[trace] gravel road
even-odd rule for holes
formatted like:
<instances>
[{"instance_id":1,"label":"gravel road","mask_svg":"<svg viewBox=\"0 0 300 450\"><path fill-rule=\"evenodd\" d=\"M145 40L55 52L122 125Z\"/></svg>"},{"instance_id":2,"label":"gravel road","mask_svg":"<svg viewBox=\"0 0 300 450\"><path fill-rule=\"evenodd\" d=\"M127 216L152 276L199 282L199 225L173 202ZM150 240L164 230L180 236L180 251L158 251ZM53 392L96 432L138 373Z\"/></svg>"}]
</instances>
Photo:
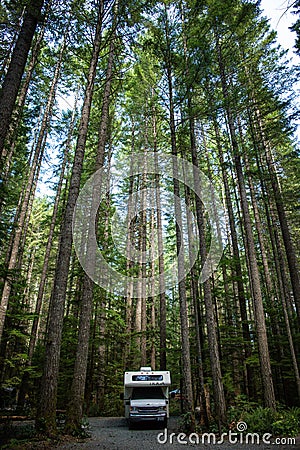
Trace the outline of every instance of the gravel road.
<instances>
[{"instance_id":1,"label":"gravel road","mask_svg":"<svg viewBox=\"0 0 300 450\"><path fill-rule=\"evenodd\" d=\"M178 423L175 417L170 418L166 435L164 430L149 426L146 428L140 428L129 430L124 418L89 418L91 439L80 442L65 443L54 447L58 450L74 450L78 449L89 450L154 450L159 449L163 450L204 449L222 450L255 449L265 450L300 449L300 436L296 439L296 443L290 444L284 441L284 445L275 442L275 438L270 438L270 444L261 443L260 445L254 444L230 444L228 440L221 444L206 443L202 444L200 436L200 443L191 444L188 438L183 436L179 436L179 440L186 441L186 443L178 444ZM160 433L160 444L156 438ZM191 436L192 441L196 439L196 436ZM175 436L170 435L176 432Z\"/></svg>"}]
</instances>

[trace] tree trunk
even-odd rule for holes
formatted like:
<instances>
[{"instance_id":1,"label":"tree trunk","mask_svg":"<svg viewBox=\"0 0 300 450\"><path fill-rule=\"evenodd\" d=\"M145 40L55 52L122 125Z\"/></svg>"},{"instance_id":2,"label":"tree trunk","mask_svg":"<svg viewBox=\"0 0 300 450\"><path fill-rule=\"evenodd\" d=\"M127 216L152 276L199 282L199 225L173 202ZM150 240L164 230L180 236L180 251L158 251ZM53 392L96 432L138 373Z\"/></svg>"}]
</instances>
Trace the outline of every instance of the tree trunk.
<instances>
[{"instance_id":1,"label":"tree trunk","mask_svg":"<svg viewBox=\"0 0 300 450\"><path fill-rule=\"evenodd\" d=\"M177 160L173 159L173 188L175 208L176 228L177 265L179 282L178 287L180 307L181 338L182 352L182 366L183 380L185 389L184 410L191 414L191 429L194 429L195 424L191 370L189 332L186 289L185 282L183 252L182 251L184 244L182 229L182 216L180 200L180 190L178 178L178 171ZM170 40L167 6L165 4L165 22L166 54L165 59L167 76L169 103L169 114L172 155L176 157L178 155L176 138L174 108L172 78L172 66Z\"/></svg>"},{"instance_id":2,"label":"tree trunk","mask_svg":"<svg viewBox=\"0 0 300 450\"><path fill-rule=\"evenodd\" d=\"M266 406L272 409L276 410L276 405L272 375L266 328L259 272L256 256L254 239L250 214L242 166L234 125L233 118L228 98L228 91L220 44L216 38L219 67L221 77L222 91L224 100L232 146L235 168L237 176L245 232L246 246L248 258L249 274L251 282L251 287L258 344L263 390L264 401Z\"/></svg>"},{"instance_id":3,"label":"tree trunk","mask_svg":"<svg viewBox=\"0 0 300 450\"><path fill-rule=\"evenodd\" d=\"M6 56L3 60L0 71L0 79L4 78L5 73L8 66L11 58L11 54L17 40L19 32L21 28L21 26L26 9L26 7L23 7L21 14L19 18L17 26L12 39L9 45L9 48L6 54Z\"/></svg>"},{"instance_id":4,"label":"tree trunk","mask_svg":"<svg viewBox=\"0 0 300 450\"><path fill-rule=\"evenodd\" d=\"M269 143L265 134L260 112L256 106L255 111L255 116L256 116L259 134L263 148L265 152L265 160L267 164L271 184L282 234L284 244L286 252L286 256L288 264L290 277L291 281L298 319L300 324L300 276L294 246L292 241L288 224L284 207L284 199L283 199L276 171L274 165L273 157Z\"/></svg>"},{"instance_id":5,"label":"tree trunk","mask_svg":"<svg viewBox=\"0 0 300 450\"><path fill-rule=\"evenodd\" d=\"M220 358L218 342L217 327L216 316L215 316L211 290L210 280L206 280L203 284L204 300L206 311L206 318L210 359L216 404L216 411L220 429L222 424L226 422L226 407L220 362ZM202 266L204 265L207 257L206 241L205 236L204 213L200 198L196 195L195 197L196 207L197 222L199 234L200 246L200 254ZM196 143L194 123L194 119L192 115L192 91L188 86L187 91L187 97L189 120L189 127L192 162L194 167L198 169L198 160L196 148ZM187 41L185 33L185 26L183 9L181 9L183 36L183 42L185 57L185 69L187 78L186 82L189 87L189 68L187 56ZM196 169L194 172L194 182L196 193L201 191L200 182ZM203 387L204 389L204 380L202 380Z\"/></svg>"},{"instance_id":6,"label":"tree trunk","mask_svg":"<svg viewBox=\"0 0 300 450\"><path fill-rule=\"evenodd\" d=\"M54 283L48 318L48 332L46 344L46 350L43 374L41 385L41 393L39 405L37 413L36 423L37 429L44 429L47 434L56 433L56 401L60 353L65 302L72 245L72 225L73 213L79 192L80 182L86 142L96 71L101 42L101 34L103 11L103 5L101 2L98 11L96 30L93 45L93 49L88 76L81 116L70 184L68 197L61 232L61 238L55 274Z\"/></svg>"},{"instance_id":7,"label":"tree trunk","mask_svg":"<svg viewBox=\"0 0 300 450\"><path fill-rule=\"evenodd\" d=\"M219 427L226 422L226 405L222 378L218 340L216 316L212 297L210 280L206 280L203 284L204 301L205 305L207 329L209 348L210 359L216 405L216 410L219 423ZM199 233L201 262L203 266L207 257L206 241L205 232L204 213L200 198L196 195L196 207L197 221ZM195 135L193 118L190 117L189 121L190 129L190 138L191 144L192 162L195 168L198 168L198 159L196 149ZM196 193L201 191L200 182L196 169L194 172L194 181Z\"/></svg>"},{"instance_id":8,"label":"tree trunk","mask_svg":"<svg viewBox=\"0 0 300 450\"><path fill-rule=\"evenodd\" d=\"M52 0L49 0L45 13L44 22L39 32L33 48L32 50L30 59L26 73L25 79L21 87L13 113L5 143L2 154L3 159L6 158L5 164L3 170L3 183L5 184L7 181L16 143L15 140L22 116L22 112L33 71L36 65L41 45L44 35L46 29L46 25L52 2Z\"/></svg>"},{"instance_id":9,"label":"tree trunk","mask_svg":"<svg viewBox=\"0 0 300 450\"><path fill-rule=\"evenodd\" d=\"M131 350L131 346L132 340L131 336L133 317L133 304L132 300L133 290L133 284L129 279L126 289L125 297L126 307L125 317L126 325L126 341L124 355L124 371L128 368L129 361L129 357ZM128 232L126 238L126 273L128 277L132 276L131 270L134 264L131 260L132 254L132 248L131 244L133 240L134 233L133 226L131 219L131 215L133 210L133 204L132 197L134 181L132 175L129 180L129 198L127 208L127 228ZM131 155L132 157L134 153L135 143L135 132L134 123L132 120L131 139ZM133 158L131 157L131 162L130 173L132 173L133 163Z\"/></svg>"},{"instance_id":10,"label":"tree trunk","mask_svg":"<svg viewBox=\"0 0 300 450\"><path fill-rule=\"evenodd\" d=\"M141 306L141 366L147 366L147 338L146 334L147 326L147 307L146 288L145 281L147 273L146 272L146 249L147 227L147 217L146 213L147 201L146 195L147 181L147 151L145 146L144 157L144 166L142 176L141 193L140 216L140 225L139 229L140 235L140 240L141 244L140 249L141 254L140 259L140 268L142 280L142 288L141 295L142 293ZM146 133L145 137L147 141L147 122L146 125Z\"/></svg>"},{"instance_id":11,"label":"tree trunk","mask_svg":"<svg viewBox=\"0 0 300 450\"><path fill-rule=\"evenodd\" d=\"M78 340L72 386L71 387L71 399L67 409L67 417L65 429L68 433L80 429L80 423L82 418L87 369L90 328L93 300L93 282L85 272L83 281L82 300L82 306L80 318ZM117 12L115 4L114 9L113 32L111 38L109 54L103 98L98 139L98 144L95 168L95 172L104 165L105 148L109 118L109 108L113 70L113 64L115 53L115 21ZM93 254L88 263L92 268L95 264ZM96 227L93 222L89 227ZM89 235L93 231L89 228ZM103 368L103 360L99 362L101 363ZM106 307L103 303L102 307Z\"/></svg>"},{"instance_id":12,"label":"tree trunk","mask_svg":"<svg viewBox=\"0 0 300 450\"><path fill-rule=\"evenodd\" d=\"M155 344L156 324L156 307L155 284L154 280L155 274L155 251L154 253L155 245L155 217L154 212L155 204L154 206L155 199L151 198L151 206L150 229L150 237L151 235L150 241L151 251L150 255L151 263L151 277L152 281L151 286L151 329L150 327L151 333L151 343L150 356L151 366L152 370L156 370L156 348ZM165 370L164 368L159 370Z\"/></svg>"},{"instance_id":13,"label":"tree trunk","mask_svg":"<svg viewBox=\"0 0 300 450\"><path fill-rule=\"evenodd\" d=\"M0 132L0 154L2 155L5 141L8 131L11 118L15 104L28 55L37 24L41 17L41 12L43 4L43 0L31 0L27 8L19 35L13 51L9 67L4 80L0 96L0 121L1 125Z\"/></svg>"},{"instance_id":14,"label":"tree trunk","mask_svg":"<svg viewBox=\"0 0 300 450\"><path fill-rule=\"evenodd\" d=\"M67 162L69 157L69 153L71 148L71 142L74 130L75 120L76 104L76 100L75 103L67 140L66 147L60 173L60 176L57 188L51 221L47 243L46 245L44 261L40 280L35 312L36 317L35 317L32 325L31 336L29 346L28 358L30 362L32 358L37 336L37 331L38 327L39 319L43 298L46 281L51 249L57 217L59 203L61 199L61 195Z\"/></svg>"},{"instance_id":15,"label":"tree trunk","mask_svg":"<svg viewBox=\"0 0 300 450\"><path fill-rule=\"evenodd\" d=\"M162 222L161 206L160 183L160 175L156 172L155 179L155 191L156 211L157 231L158 259L158 268L160 276L160 300L159 304L160 330L160 370L167 370L166 345L166 301L164 272L164 250L163 245ZM155 111L153 109L153 142L154 160L156 171L158 171L157 140L156 119Z\"/></svg>"},{"instance_id":16,"label":"tree trunk","mask_svg":"<svg viewBox=\"0 0 300 450\"><path fill-rule=\"evenodd\" d=\"M249 265L249 273L251 281L251 288L253 297L255 322L258 341L258 346L260 361L263 389L265 405L270 408L276 409L276 405L274 391L268 345L266 327L260 282L259 271L256 257L254 240L246 191L245 187L241 161L239 155L235 153L234 158L238 179L242 209L248 253Z\"/></svg>"},{"instance_id":17,"label":"tree trunk","mask_svg":"<svg viewBox=\"0 0 300 450\"><path fill-rule=\"evenodd\" d=\"M223 184L224 185L225 197L229 221L231 243L232 243L233 260L235 276L237 288L237 293L240 312L242 325L243 344L246 361L251 355L251 340L248 320L246 299L243 281L242 271L236 226L235 223L233 207L227 173L222 150L218 125L216 119L214 119L214 128L217 141L218 155L221 167ZM251 367L246 363L245 376L245 391L252 397L252 391L251 386L253 375Z\"/></svg>"},{"instance_id":18,"label":"tree trunk","mask_svg":"<svg viewBox=\"0 0 300 450\"><path fill-rule=\"evenodd\" d=\"M290 309L290 293L288 286L287 278L285 272L285 265L283 252L277 230L277 219L275 216L272 205L270 205L270 212L266 203L266 197L265 192L264 183L261 179L262 183L263 196L265 200L266 216L268 221L268 225L272 247L279 289L279 295L281 300L286 328L288 338L296 384L298 393L298 398L300 401L300 377L295 346L294 343L291 322L295 316L295 311Z\"/></svg>"},{"instance_id":19,"label":"tree trunk","mask_svg":"<svg viewBox=\"0 0 300 450\"><path fill-rule=\"evenodd\" d=\"M194 311L194 322L196 338L196 342L197 360L196 364L197 368L197 373L199 381L200 413L200 423L203 422L208 426L208 420L206 408L205 395L204 368L203 370L203 350L202 352L203 339L201 331L201 327L198 302L199 302L200 295L198 285L198 275L194 265L193 264L193 257L191 249L191 242L193 242L193 236L194 234L192 226L191 209L191 200L190 189L185 185L185 196L187 220L189 250L189 254L191 270L190 272L191 278L191 289L192 303Z\"/></svg>"},{"instance_id":20,"label":"tree trunk","mask_svg":"<svg viewBox=\"0 0 300 450\"><path fill-rule=\"evenodd\" d=\"M57 217L58 208L61 197L61 192L63 185L65 171L71 145L71 141L74 129L74 125L76 105L75 103L73 114L68 135L64 157L61 169L60 176L57 188L51 221L45 252L44 260L42 270L36 302L35 309L35 316L32 324L28 350L28 359L26 363L27 367L31 367L32 359L37 339L37 335L44 293L46 282L49 263L54 233ZM18 408L24 408L25 397L28 389L29 372L25 371L23 375L18 398Z\"/></svg>"},{"instance_id":21,"label":"tree trunk","mask_svg":"<svg viewBox=\"0 0 300 450\"><path fill-rule=\"evenodd\" d=\"M65 47L65 40L61 48L59 58L56 67L48 97L47 103L43 117L35 150L34 158L31 166L20 214L12 248L11 254L8 266L8 270L13 270L16 265L19 248L21 242L22 232L24 235L24 227L29 208L30 196L33 194L32 189L35 178L37 180L42 159L51 116L55 97L56 89L59 78L61 68L62 58ZM6 280L3 288L0 313L0 340L2 336L6 312L11 290L11 283L7 280Z\"/></svg>"},{"instance_id":22,"label":"tree trunk","mask_svg":"<svg viewBox=\"0 0 300 450\"><path fill-rule=\"evenodd\" d=\"M280 189L272 158L271 152L267 144L265 148L266 152L266 160L269 171L272 188L274 193L274 197L281 229L284 244L286 252L286 256L288 264L290 276L294 297L299 323L300 321L300 279L296 256L294 247L292 241L284 208L282 195Z\"/></svg>"}]
</instances>

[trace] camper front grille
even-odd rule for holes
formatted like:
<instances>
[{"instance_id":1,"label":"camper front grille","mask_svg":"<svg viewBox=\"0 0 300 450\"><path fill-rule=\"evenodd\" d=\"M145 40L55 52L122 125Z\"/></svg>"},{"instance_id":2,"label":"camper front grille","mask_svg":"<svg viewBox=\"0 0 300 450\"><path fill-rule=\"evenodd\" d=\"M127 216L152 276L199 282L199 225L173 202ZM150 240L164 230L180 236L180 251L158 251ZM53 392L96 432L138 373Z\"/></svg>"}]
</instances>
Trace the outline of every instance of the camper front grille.
<instances>
[{"instance_id":1,"label":"camper front grille","mask_svg":"<svg viewBox=\"0 0 300 450\"><path fill-rule=\"evenodd\" d=\"M144 413L153 414L158 412L158 408L156 407L157 408L151 407L138 407L138 411L142 413Z\"/></svg>"}]
</instances>

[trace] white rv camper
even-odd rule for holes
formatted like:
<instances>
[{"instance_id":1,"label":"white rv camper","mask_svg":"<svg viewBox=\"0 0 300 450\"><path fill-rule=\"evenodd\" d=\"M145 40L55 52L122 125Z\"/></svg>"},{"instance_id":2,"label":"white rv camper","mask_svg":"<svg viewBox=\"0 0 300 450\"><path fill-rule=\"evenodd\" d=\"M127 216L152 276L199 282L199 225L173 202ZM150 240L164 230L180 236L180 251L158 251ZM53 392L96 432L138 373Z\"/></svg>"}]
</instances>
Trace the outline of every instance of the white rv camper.
<instances>
[{"instance_id":1,"label":"white rv camper","mask_svg":"<svg viewBox=\"0 0 300 450\"><path fill-rule=\"evenodd\" d=\"M170 371L152 371L151 367L141 367L140 371L130 372L125 372L124 377L124 394L125 416L130 427L135 423L147 421L155 421L160 422L162 426L166 427L169 414L169 406L168 391L171 384Z\"/></svg>"}]
</instances>

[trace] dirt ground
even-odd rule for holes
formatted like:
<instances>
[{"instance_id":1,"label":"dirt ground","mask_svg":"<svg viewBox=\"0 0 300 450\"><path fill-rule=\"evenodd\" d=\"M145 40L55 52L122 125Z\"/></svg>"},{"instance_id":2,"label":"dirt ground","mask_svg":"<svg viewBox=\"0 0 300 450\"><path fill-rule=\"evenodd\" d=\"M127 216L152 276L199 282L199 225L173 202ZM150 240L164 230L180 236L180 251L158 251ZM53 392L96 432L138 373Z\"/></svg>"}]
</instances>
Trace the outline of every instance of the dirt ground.
<instances>
[{"instance_id":1,"label":"dirt ground","mask_svg":"<svg viewBox=\"0 0 300 450\"><path fill-rule=\"evenodd\" d=\"M296 439L296 443L293 446L285 441L284 445L276 444L275 438L266 437L266 441L270 441L270 444L261 443L260 445L254 444L236 444L230 443L224 439L224 443L220 444L214 443L212 436L209 444L207 436L204 443L201 442L197 443L195 435L190 437L178 436L178 423L177 418L173 417L169 421L167 434L164 430L150 426L129 430L124 418L89 418L91 438L84 442L70 443L57 446L57 450L74 450L79 449L94 450L98 449L105 450L136 450L173 449L171 450L198 449L232 450L239 449L262 449L266 450L283 449L300 449L300 436ZM233 442L236 436L231 436ZM178 443L178 439L182 441L184 443ZM191 445L190 440L195 443ZM172 433L176 433L175 437Z\"/></svg>"},{"instance_id":2,"label":"dirt ground","mask_svg":"<svg viewBox=\"0 0 300 450\"><path fill-rule=\"evenodd\" d=\"M129 430L126 422L124 418L116 417L104 418L96 417L87 419L89 424L86 431L90 434L89 438L85 439L63 438L59 443L55 443L47 441L37 441L34 438L30 443L28 440L21 442L16 439L14 443L8 447L11 450L47 450L51 449L60 450L152 450L160 449L173 450L193 449L234 450L240 449L241 450L252 449L267 450L300 449L300 436L297 437L294 442L276 440L270 436L265 437L265 443L260 438L260 444L254 444L246 443L246 433L243 433L243 437L244 443L234 443L238 435L232 435L229 440L227 436L222 443L218 442L220 438L212 435L203 437L194 435L187 436L180 434L179 427L178 418L171 417L168 424L168 429L162 429L152 424L134 429ZM22 423L14 425L16 431L15 436L17 436L17 431L23 427L35 427L32 421L26 424ZM0 448L5 448L0 445Z\"/></svg>"}]
</instances>

